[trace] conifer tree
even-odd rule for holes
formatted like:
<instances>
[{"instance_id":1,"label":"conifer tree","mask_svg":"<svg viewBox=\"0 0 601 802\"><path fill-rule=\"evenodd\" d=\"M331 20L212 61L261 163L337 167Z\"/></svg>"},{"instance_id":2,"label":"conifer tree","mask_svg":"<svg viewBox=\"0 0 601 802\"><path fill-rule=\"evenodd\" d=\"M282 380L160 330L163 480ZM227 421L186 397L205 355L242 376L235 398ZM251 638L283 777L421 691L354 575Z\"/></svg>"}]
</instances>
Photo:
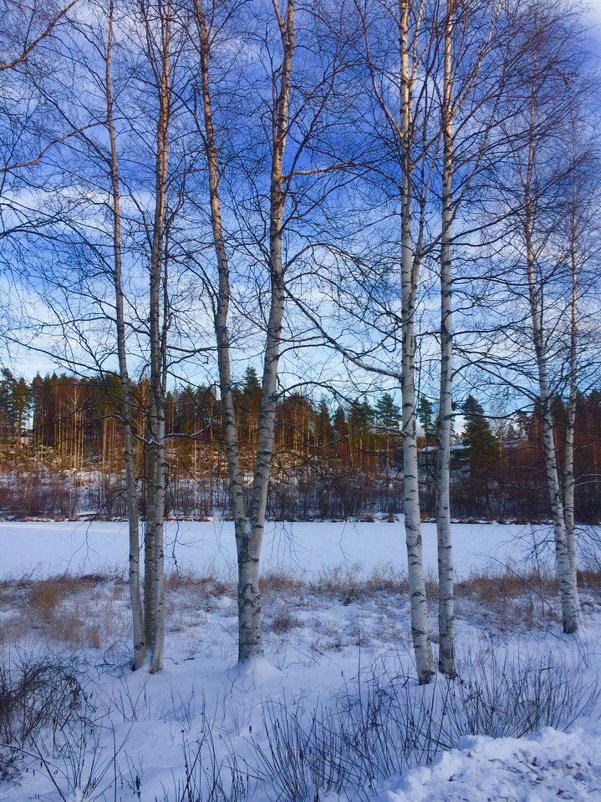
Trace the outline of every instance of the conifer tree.
<instances>
[{"instance_id":1,"label":"conifer tree","mask_svg":"<svg viewBox=\"0 0 601 802\"><path fill-rule=\"evenodd\" d=\"M462 405L462 413L465 419L465 426L462 441L468 448L468 456L471 472L476 475L484 473L497 461L499 454L498 442L484 413L483 406L470 394Z\"/></svg>"},{"instance_id":2,"label":"conifer tree","mask_svg":"<svg viewBox=\"0 0 601 802\"><path fill-rule=\"evenodd\" d=\"M423 429L425 444L430 445L433 439L435 428L433 416L433 408L431 403L426 396L420 394L417 411L418 419Z\"/></svg>"}]
</instances>

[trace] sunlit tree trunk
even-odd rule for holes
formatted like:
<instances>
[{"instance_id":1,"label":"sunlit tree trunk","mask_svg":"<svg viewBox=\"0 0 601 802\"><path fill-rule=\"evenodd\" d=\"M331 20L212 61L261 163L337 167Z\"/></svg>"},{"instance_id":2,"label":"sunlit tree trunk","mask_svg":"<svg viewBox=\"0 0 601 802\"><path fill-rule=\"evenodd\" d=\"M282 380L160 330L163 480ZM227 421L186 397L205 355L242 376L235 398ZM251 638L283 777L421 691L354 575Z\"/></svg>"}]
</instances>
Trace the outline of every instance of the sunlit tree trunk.
<instances>
[{"instance_id":1,"label":"sunlit tree trunk","mask_svg":"<svg viewBox=\"0 0 601 802\"><path fill-rule=\"evenodd\" d=\"M270 187L270 223L269 246L270 305L265 344L261 401L259 413L257 449L249 510L245 508L242 470L240 464L239 439L233 399L228 328L228 313L230 298L229 267L222 225L219 192L219 168L211 102L211 89L209 69L210 42L202 0L194 0L199 33L205 138L209 172L209 182L212 228L218 271L218 289L215 322L222 407L222 422L226 443L230 504L234 519L238 566L238 661L243 663L263 654L261 623L262 608L259 586L259 562L264 531L266 507L274 441L278 366L281 347L282 325L285 300L282 248L283 218L285 201L283 163L288 125L288 109L292 58L294 50L294 0L287 0L285 16L281 16L277 2L273 3L281 37L283 53L278 85L274 87L274 117Z\"/></svg>"},{"instance_id":2,"label":"sunlit tree trunk","mask_svg":"<svg viewBox=\"0 0 601 802\"><path fill-rule=\"evenodd\" d=\"M166 297L164 284L165 262L165 226L168 156L168 129L170 102L170 76L171 4L169 1L160 16L161 36L161 51L158 118L156 134L155 201L150 260L150 296L149 309L150 331L150 380L149 384L147 505L145 543L152 555L145 561L145 570L151 569L151 577L145 577L145 611L148 619L147 634L150 638L151 662L150 671L154 673L162 669L163 661L165 625L164 594L164 525L166 481L165 424L165 377Z\"/></svg>"},{"instance_id":3,"label":"sunlit tree trunk","mask_svg":"<svg viewBox=\"0 0 601 802\"><path fill-rule=\"evenodd\" d=\"M557 578L559 583L564 633L569 634L578 631L580 620L580 613L577 589L571 571L557 456L554 438L554 429L549 386L547 359L535 269L535 255L533 235L534 227L534 202L532 196L532 188L535 156L536 126L535 101L534 97L531 103L531 118L528 162L524 185L524 219L523 226L533 343L535 353L542 415L544 460L553 524Z\"/></svg>"},{"instance_id":4,"label":"sunlit tree trunk","mask_svg":"<svg viewBox=\"0 0 601 802\"><path fill-rule=\"evenodd\" d=\"M114 124L111 67L114 4L112 0L109 4L109 16L105 82L107 113L107 127L110 145L110 166L112 201L113 237L113 279L115 298L117 340L121 401L121 414L123 428L129 539L129 588L133 630L133 668L137 669L143 664L146 652L143 616L140 588L140 550L138 497L136 485L135 456L132 422L134 413L132 397L132 389L127 366L126 339L122 277L121 206L118 155Z\"/></svg>"},{"instance_id":5,"label":"sunlit tree trunk","mask_svg":"<svg viewBox=\"0 0 601 802\"><path fill-rule=\"evenodd\" d=\"M415 321L418 260L415 259L412 237L412 156L411 152L412 116L411 79L409 67L409 0L401 0L401 129L403 153L403 170L401 200L402 229L401 254L402 396L402 417L404 480L404 509L411 616L411 628L419 683L427 684L434 674L434 663L429 634L429 624L424 573L419 494L417 441L416 432L415 351Z\"/></svg>"},{"instance_id":6,"label":"sunlit tree trunk","mask_svg":"<svg viewBox=\"0 0 601 802\"><path fill-rule=\"evenodd\" d=\"M437 439L436 484L436 512L438 556L439 604L439 671L451 677L455 676L454 621L454 585L451 530L450 495L450 475L452 416L452 363L453 341L452 306L452 198L453 152L452 68L453 0L447 0L444 45L444 65L442 123L443 146L442 201L442 218L440 264L441 329L440 334L440 404Z\"/></svg>"}]
</instances>

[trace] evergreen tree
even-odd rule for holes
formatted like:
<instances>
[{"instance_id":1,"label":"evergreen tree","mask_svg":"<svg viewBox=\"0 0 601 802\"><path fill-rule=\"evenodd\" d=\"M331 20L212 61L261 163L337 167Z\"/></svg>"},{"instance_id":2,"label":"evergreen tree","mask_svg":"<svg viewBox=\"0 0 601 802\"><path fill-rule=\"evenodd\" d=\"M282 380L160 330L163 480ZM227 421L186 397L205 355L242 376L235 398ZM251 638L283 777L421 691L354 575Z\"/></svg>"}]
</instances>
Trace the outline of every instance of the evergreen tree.
<instances>
[{"instance_id":1,"label":"evergreen tree","mask_svg":"<svg viewBox=\"0 0 601 802\"><path fill-rule=\"evenodd\" d=\"M468 457L472 474L484 473L498 460L499 454L498 442L485 415L482 407L473 396L469 394L462 406L462 413L465 419L465 426L462 441L468 448Z\"/></svg>"},{"instance_id":2,"label":"evergreen tree","mask_svg":"<svg viewBox=\"0 0 601 802\"><path fill-rule=\"evenodd\" d=\"M401 420L400 407L394 403L394 399L390 393L385 393L378 401L376 405L376 419L378 424L382 429L393 430L398 429Z\"/></svg>"},{"instance_id":3,"label":"evergreen tree","mask_svg":"<svg viewBox=\"0 0 601 802\"><path fill-rule=\"evenodd\" d=\"M248 367L245 372L243 383L243 393L249 398L256 399L260 399L261 391L261 387L255 367Z\"/></svg>"},{"instance_id":4,"label":"evergreen tree","mask_svg":"<svg viewBox=\"0 0 601 802\"><path fill-rule=\"evenodd\" d=\"M254 445L257 436L258 428L258 422L260 411L262 391L261 385L255 368L249 366L245 372L243 384L241 407L241 415L240 419L242 427L246 429L249 447Z\"/></svg>"},{"instance_id":5,"label":"evergreen tree","mask_svg":"<svg viewBox=\"0 0 601 802\"><path fill-rule=\"evenodd\" d=\"M334 438L334 454L340 459L346 459L348 456L348 428L344 409L339 405L334 414L333 422Z\"/></svg>"},{"instance_id":6,"label":"evergreen tree","mask_svg":"<svg viewBox=\"0 0 601 802\"><path fill-rule=\"evenodd\" d=\"M3 368L1 372L0 385L0 437L4 440L11 440L14 434L15 424L14 394L14 390L16 382L15 378L9 369Z\"/></svg>"},{"instance_id":7,"label":"evergreen tree","mask_svg":"<svg viewBox=\"0 0 601 802\"><path fill-rule=\"evenodd\" d=\"M365 401L356 400L351 403L348 416L349 442L353 463L360 467L364 467L366 454L369 450L370 434L372 430L375 412L371 406Z\"/></svg>"},{"instance_id":8,"label":"evergreen tree","mask_svg":"<svg viewBox=\"0 0 601 802\"><path fill-rule=\"evenodd\" d=\"M430 445L434 438L435 428L433 414L433 406L426 396L421 395L419 399L417 410L417 416L423 430L426 445Z\"/></svg>"},{"instance_id":9,"label":"evergreen tree","mask_svg":"<svg viewBox=\"0 0 601 802\"><path fill-rule=\"evenodd\" d=\"M385 393L378 401L376 405L376 420L379 427L384 432L385 442L385 450L384 459L386 470L390 468L392 460L392 456L396 448L397 442L395 442L399 434L399 427L401 419L401 414L399 406L394 403L394 399L390 393Z\"/></svg>"},{"instance_id":10,"label":"evergreen tree","mask_svg":"<svg viewBox=\"0 0 601 802\"><path fill-rule=\"evenodd\" d=\"M321 399L319 406L319 409L317 413L317 443L322 448L329 446L332 442L334 436L333 432L333 428L327 403L325 399Z\"/></svg>"}]
</instances>

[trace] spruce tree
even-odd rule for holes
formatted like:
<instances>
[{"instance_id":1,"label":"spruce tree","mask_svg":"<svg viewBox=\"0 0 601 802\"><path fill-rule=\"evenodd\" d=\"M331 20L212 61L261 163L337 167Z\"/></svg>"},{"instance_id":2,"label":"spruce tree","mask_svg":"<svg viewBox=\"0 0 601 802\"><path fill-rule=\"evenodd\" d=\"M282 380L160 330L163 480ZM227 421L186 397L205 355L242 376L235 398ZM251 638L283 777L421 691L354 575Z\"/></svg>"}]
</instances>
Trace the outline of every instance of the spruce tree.
<instances>
[{"instance_id":1,"label":"spruce tree","mask_svg":"<svg viewBox=\"0 0 601 802\"><path fill-rule=\"evenodd\" d=\"M378 401L376 405L376 419L378 426L384 434L385 438L385 466L387 470L391 467L392 457L396 447L395 436L399 434L399 428L401 419L401 415L399 406L395 404L392 395L386 392Z\"/></svg>"},{"instance_id":2,"label":"spruce tree","mask_svg":"<svg viewBox=\"0 0 601 802\"><path fill-rule=\"evenodd\" d=\"M433 439L435 428L433 417L433 406L426 396L421 395L419 399L417 411L417 416L423 430L426 445L430 445Z\"/></svg>"},{"instance_id":3,"label":"spruce tree","mask_svg":"<svg viewBox=\"0 0 601 802\"><path fill-rule=\"evenodd\" d=\"M498 442L484 413L483 408L473 396L469 394L462 406L462 413L465 419L465 426L462 441L468 448L468 458L472 474L484 473L497 461L499 454Z\"/></svg>"}]
</instances>

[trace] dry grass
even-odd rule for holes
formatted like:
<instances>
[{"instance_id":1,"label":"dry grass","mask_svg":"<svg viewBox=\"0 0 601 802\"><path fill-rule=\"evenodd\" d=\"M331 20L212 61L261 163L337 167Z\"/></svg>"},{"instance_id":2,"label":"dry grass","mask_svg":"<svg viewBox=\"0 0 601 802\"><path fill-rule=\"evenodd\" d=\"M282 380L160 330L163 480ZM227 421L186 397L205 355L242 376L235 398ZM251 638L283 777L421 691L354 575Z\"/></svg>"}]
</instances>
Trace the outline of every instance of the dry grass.
<instances>
[{"instance_id":1,"label":"dry grass","mask_svg":"<svg viewBox=\"0 0 601 802\"><path fill-rule=\"evenodd\" d=\"M208 596L221 596L229 594L233 591L233 584L216 575L212 572L200 573L191 570L175 572L168 574L165 579L165 587L167 592L171 591L190 590L196 593Z\"/></svg>"},{"instance_id":2,"label":"dry grass","mask_svg":"<svg viewBox=\"0 0 601 802\"><path fill-rule=\"evenodd\" d=\"M304 597L307 592L307 585L301 578L286 574L270 572L261 577L259 584L261 595L265 598L287 596L299 598Z\"/></svg>"},{"instance_id":3,"label":"dry grass","mask_svg":"<svg viewBox=\"0 0 601 802\"><path fill-rule=\"evenodd\" d=\"M314 636L311 642L311 647L313 651L322 654L329 651L337 652L350 645L351 640L343 630L338 622L332 621L322 621L316 618L312 623L312 628L314 632Z\"/></svg>"},{"instance_id":4,"label":"dry grass","mask_svg":"<svg viewBox=\"0 0 601 802\"><path fill-rule=\"evenodd\" d=\"M578 572L578 580L579 586L597 595L601 595L601 570L587 570Z\"/></svg>"},{"instance_id":5,"label":"dry grass","mask_svg":"<svg viewBox=\"0 0 601 802\"><path fill-rule=\"evenodd\" d=\"M52 578L36 582L31 588L29 594L29 602L33 609L40 617L44 622L49 622L54 618L57 608L68 593L67 583L64 578Z\"/></svg>"},{"instance_id":6,"label":"dry grass","mask_svg":"<svg viewBox=\"0 0 601 802\"><path fill-rule=\"evenodd\" d=\"M465 613L471 612L501 631L520 630L529 630L546 626L559 620L555 602L558 591L557 581L551 576L532 571L522 574L506 570L501 574L490 573L474 575L456 584L455 590L460 613L465 606Z\"/></svg>"},{"instance_id":7,"label":"dry grass","mask_svg":"<svg viewBox=\"0 0 601 802\"><path fill-rule=\"evenodd\" d=\"M366 643L366 638L398 641L407 613L408 592L406 576L389 564L363 575L359 566L342 566L325 569L309 580L281 573L267 573L261 581L267 630L280 637L304 625L315 630L319 650L341 649L346 645ZM128 634L130 625L127 587L123 578L98 575L79 576L65 574L40 580L24 579L0 582L0 637L3 642L14 643L34 633L55 642L65 643L74 649L107 647ZM558 622L557 583L552 576L530 572L520 575L506 569L503 573L478 573L456 584L457 616L478 621L493 630L501 632L548 627ZM180 633L202 625L210 613L234 620L236 608L235 584L209 571L203 574L190 572L173 574L166 577L167 619L170 631ZM349 606L369 603L370 616L377 609L378 625L356 625L353 631L343 632L345 625L339 621L330 625L309 616L333 603ZM579 572L584 606L595 607L601 603L601 570ZM438 592L435 575L427 576L427 597L435 610ZM359 609L349 614L354 618L362 614Z\"/></svg>"},{"instance_id":8,"label":"dry grass","mask_svg":"<svg viewBox=\"0 0 601 802\"><path fill-rule=\"evenodd\" d=\"M277 634L284 634L295 628L302 626L302 621L290 611L291 610L287 607L283 605L277 609L270 623L270 627L273 632Z\"/></svg>"},{"instance_id":9,"label":"dry grass","mask_svg":"<svg viewBox=\"0 0 601 802\"><path fill-rule=\"evenodd\" d=\"M182 632L200 624L205 620L207 614L216 609L220 599L225 597L234 598L235 591L234 585L210 570L202 573L191 570L181 571L167 574L165 581L166 597L166 623L170 632Z\"/></svg>"},{"instance_id":10,"label":"dry grass","mask_svg":"<svg viewBox=\"0 0 601 802\"><path fill-rule=\"evenodd\" d=\"M383 594L402 594L407 592L408 586L406 576L400 572L391 564L383 565L364 576L360 565L356 564L348 566L339 566L331 568L323 569L308 584L308 589L312 594L340 601L344 604L348 604Z\"/></svg>"},{"instance_id":11,"label":"dry grass","mask_svg":"<svg viewBox=\"0 0 601 802\"><path fill-rule=\"evenodd\" d=\"M102 575L80 575L65 574L40 580L21 579L13 582L5 582L0 585L0 595L2 606L8 613L4 622L5 635L12 641L35 632L52 641L66 644L73 649L106 647L126 632L126 597L125 588L121 579Z\"/></svg>"},{"instance_id":12,"label":"dry grass","mask_svg":"<svg viewBox=\"0 0 601 802\"><path fill-rule=\"evenodd\" d=\"M515 598L522 596L526 593L532 593L546 598L557 593L557 582L552 576L531 572L524 574L518 574L512 571L506 570L501 574L485 573L474 575L456 584L456 591L458 595L472 598L482 603L494 602L500 599Z\"/></svg>"}]
</instances>

